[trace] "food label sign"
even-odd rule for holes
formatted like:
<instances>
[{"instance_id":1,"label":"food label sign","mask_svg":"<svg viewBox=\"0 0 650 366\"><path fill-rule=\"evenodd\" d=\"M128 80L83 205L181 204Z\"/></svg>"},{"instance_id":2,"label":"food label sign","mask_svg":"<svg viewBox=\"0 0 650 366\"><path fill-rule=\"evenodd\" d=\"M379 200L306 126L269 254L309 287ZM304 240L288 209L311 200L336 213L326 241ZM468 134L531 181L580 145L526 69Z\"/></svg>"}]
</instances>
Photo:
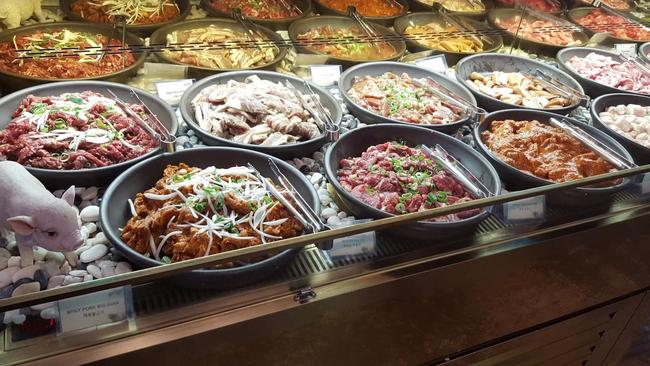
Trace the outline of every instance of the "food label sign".
<instances>
[{"instance_id":1,"label":"food label sign","mask_svg":"<svg viewBox=\"0 0 650 366\"><path fill-rule=\"evenodd\" d=\"M506 220L513 221L522 221L543 219L546 211L546 204L544 196L536 196L533 197L506 203L504 205L504 216Z\"/></svg>"},{"instance_id":2,"label":"food label sign","mask_svg":"<svg viewBox=\"0 0 650 366\"><path fill-rule=\"evenodd\" d=\"M184 92L193 84L194 80L192 79L181 79L183 80L163 81L155 82L156 91L159 97L172 106L177 106L179 103Z\"/></svg>"},{"instance_id":3,"label":"food label sign","mask_svg":"<svg viewBox=\"0 0 650 366\"><path fill-rule=\"evenodd\" d=\"M338 81L340 77L342 68L341 65L311 65L310 68L311 78L312 82L320 86L330 86L335 85Z\"/></svg>"},{"instance_id":4,"label":"food label sign","mask_svg":"<svg viewBox=\"0 0 650 366\"><path fill-rule=\"evenodd\" d=\"M343 238L333 240L333 244L332 249L328 251L330 257L339 257L373 253L376 248L376 239L374 231L367 232L358 234ZM364 223L372 220L369 219L365 219L361 220L356 220L338 225L334 225L334 228Z\"/></svg>"},{"instance_id":5,"label":"food label sign","mask_svg":"<svg viewBox=\"0 0 650 366\"><path fill-rule=\"evenodd\" d=\"M613 45L617 51L622 54L632 58L636 57L637 50L636 49L636 44L634 43L622 43L618 44Z\"/></svg>"},{"instance_id":6,"label":"food label sign","mask_svg":"<svg viewBox=\"0 0 650 366\"><path fill-rule=\"evenodd\" d=\"M426 57L415 60L416 65L430 70L436 72L447 75L448 67L445 55L441 54L437 55Z\"/></svg>"},{"instance_id":7,"label":"food label sign","mask_svg":"<svg viewBox=\"0 0 650 366\"><path fill-rule=\"evenodd\" d=\"M131 288L129 285L116 288L110 289L58 301L58 308L59 314L57 334L60 335L71 332L115 323L119 323L132 320L132 306Z\"/></svg>"}]
</instances>

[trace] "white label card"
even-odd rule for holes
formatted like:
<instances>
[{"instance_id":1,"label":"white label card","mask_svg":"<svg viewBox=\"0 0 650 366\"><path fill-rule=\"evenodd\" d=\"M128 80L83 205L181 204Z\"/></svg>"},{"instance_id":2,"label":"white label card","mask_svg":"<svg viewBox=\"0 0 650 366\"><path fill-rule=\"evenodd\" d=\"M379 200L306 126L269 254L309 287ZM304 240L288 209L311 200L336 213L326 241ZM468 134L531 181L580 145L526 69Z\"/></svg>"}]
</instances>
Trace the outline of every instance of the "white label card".
<instances>
[{"instance_id":1,"label":"white label card","mask_svg":"<svg viewBox=\"0 0 650 366\"><path fill-rule=\"evenodd\" d=\"M194 83L194 79L181 79L183 80L163 81L154 82L156 90L159 97L172 106L177 106L179 103L184 92Z\"/></svg>"},{"instance_id":2,"label":"white label card","mask_svg":"<svg viewBox=\"0 0 650 366\"><path fill-rule=\"evenodd\" d=\"M335 257L350 256L362 254L368 254L373 253L376 249L376 239L375 232L371 231L346 237L344 238L334 239L332 249L328 251L330 257ZM372 220L368 219L365 219L363 220L357 220L343 223L339 225L334 225L334 228L364 223Z\"/></svg>"},{"instance_id":3,"label":"white label card","mask_svg":"<svg viewBox=\"0 0 650 366\"><path fill-rule=\"evenodd\" d=\"M66 333L100 326L120 322L131 319L133 306L130 286L123 286L116 288L110 289L66 299L58 301L59 318L57 335L61 335Z\"/></svg>"},{"instance_id":4,"label":"white label card","mask_svg":"<svg viewBox=\"0 0 650 366\"><path fill-rule=\"evenodd\" d=\"M416 65L430 70L439 73L446 74L448 70L448 67L445 55L443 53L438 55L431 56L415 60Z\"/></svg>"},{"instance_id":5,"label":"white label card","mask_svg":"<svg viewBox=\"0 0 650 366\"><path fill-rule=\"evenodd\" d=\"M506 203L504 205L504 216L506 220L518 221L523 220L535 220L544 218L546 211L546 204L544 196L537 196L533 197Z\"/></svg>"},{"instance_id":6,"label":"white label card","mask_svg":"<svg viewBox=\"0 0 650 366\"><path fill-rule=\"evenodd\" d=\"M636 57L636 44L634 43L621 43L619 44L615 44L614 46L616 50L622 54L627 56L630 57Z\"/></svg>"},{"instance_id":7,"label":"white label card","mask_svg":"<svg viewBox=\"0 0 650 366\"><path fill-rule=\"evenodd\" d=\"M341 74L342 66L340 65L310 65L311 81L320 86L331 86L337 84Z\"/></svg>"}]
</instances>

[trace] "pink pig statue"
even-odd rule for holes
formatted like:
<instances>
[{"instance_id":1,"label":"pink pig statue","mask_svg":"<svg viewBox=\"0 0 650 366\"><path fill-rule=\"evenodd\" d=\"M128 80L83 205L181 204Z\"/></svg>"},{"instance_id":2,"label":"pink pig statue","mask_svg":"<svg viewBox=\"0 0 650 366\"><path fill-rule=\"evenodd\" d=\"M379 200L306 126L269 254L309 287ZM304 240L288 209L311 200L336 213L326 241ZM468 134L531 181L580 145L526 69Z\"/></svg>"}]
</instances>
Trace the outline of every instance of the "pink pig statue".
<instances>
[{"instance_id":1,"label":"pink pig statue","mask_svg":"<svg viewBox=\"0 0 650 366\"><path fill-rule=\"evenodd\" d=\"M74 205L75 190L74 186L65 191L61 198L57 198L45 188L41 182L33 176L20 164L10 161L0 161L0 229L10 229L16 234L16 241L21 257L21 266L25 267L33 264L33 246L40 246L47 250L63 252L71 266L75 266L77 258L74 250L83 245L84 239L81 233Z\"/></svg>"}]
</instances>

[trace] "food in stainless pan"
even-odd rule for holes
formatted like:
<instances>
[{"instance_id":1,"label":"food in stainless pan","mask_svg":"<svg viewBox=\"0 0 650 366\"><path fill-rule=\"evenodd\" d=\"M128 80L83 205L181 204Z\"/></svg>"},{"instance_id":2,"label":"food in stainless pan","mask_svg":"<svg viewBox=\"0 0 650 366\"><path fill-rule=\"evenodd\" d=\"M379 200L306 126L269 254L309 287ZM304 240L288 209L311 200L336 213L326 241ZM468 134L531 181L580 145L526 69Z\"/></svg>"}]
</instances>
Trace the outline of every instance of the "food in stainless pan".
<instances>
[{"instance_id":1,"label":"food in stainless pan","mask_svg":"<svg viewBox=\"0 0 650 366\"><path fill-rule=\"evenodd\" d=\"M180 10L174 0L77 0L71 4L71 11L82 18L89 21L103 23L115 23L120 16L125 17L127 24L134 25L141 25L161 23L171 20L180 14Z\"/></svg>"},{"instance_id":2,"label":"food in stainless pan","mask_svg":"<svg viewBox=\"0 0 650 366\"><path fill-rule=\"evenodd\" d=\"M615 60L608 56L592 52L584 57L574 56L568 60L567 65L571 68L578 74L586 78L602 84L622 90L640 93L650 93L650 75L641 69L632 62L627 61L621 62Z\"/></svg>"},{"instance_id":3,"label":"food in stainless pan","mask_svg":"<svg viewBox=\"0 0 650 366\"><path fill-rule=\"evenodd\" d=\"M12 120L0 134L0 160L6 159L16 161L26 166L49 169L68 170L103 167L126 161L141 156L158 147L159 143L135 120L130 116L112 99L95 92L87 91L80 93L68 93L45 97L30 95L23 100L12 116ZM129 107L145 119L150 119L143 106L135 104Z\"/></svg>"},{"instance_id":4,"label":"food in stainless pan","mask_svg":"<svg viewBox=\"0 0 650 366\"><path fill-rule=\"evenodd\" d=\"M164 171L163 176L152 188L137 194L132 204L132 216L121 232L121 239L137 252L163 262L170 263L267 243L300 235L304 228L269 191L265 183L259 180L250 168L239 166L224 168L207 167L203 169L182 164L168 165Z\"/></svg>"},{"instance_id":5,"label":"food in stainless pan","mask_svg":"<svg viewBox=\"0 0 650 366\"><path fill-rule=\"evenodd\" d=\"M229 14L234 9L239 8L246 17L258 19L281 19L298 16L302 13L295 6L294 0L210 0L210 5L224 13Z\"/></svg>"},{"instance_id":6,"label":"food in stainless pan","mask_svg":"<svg viewBox=\"0 0 650 366\"><path fill-rule=\"evenodd\" d=\"M522 21L520 15L496 20L496 25L501 28L505 29L513 34L517 34L517 36L523 38L542 43L558 46L569 46L581 44L581 41L575 38L573 30L568 30L565 22L559 21L551 21L543 19L539 19L531 16L525 16Z\"/></svg>"},{"instance_id":7,"label":"food in stainless pan","mask_svg":"<svg viewBox=\"0 0 650 366\"><path fill-rule=\"evenodd\" d=\"M323 5L329 8L342 12L346 12L349 6L354 6L361 15L368 17L379 17L396 16L406 12L405 6L396 0L319 0Z\"/></svg>"},{"instance_id":8,"label":"food in stainless pan","mask_svg":"<svg viewBox=\"0 0 650 366\"><path fill-rule=\"evenodd\" d=\"M334 57L359 61L388 59L398 53L391 44L387 42L377 42L361 41L361 39L368 36L362 30L357 27L343 28L335 28L329 25L316 27L305 33L301 34L297 37L298 41L306 47L320 53L326 54ZM351 41L359 38L359 42Z\"/></svg>"},{"instance_id":9,"label":"food in stainless pan","mask_svg":"<svg viewBox=\"0 0 650 366\"><path fill-rule=\"evenodd\" d=\"M435 88L431 80L424 78L418 78L414 79L406 73L400 75L390 72L377 76L355 77L352 82L352 86L346 93L354 103L362 107L387 118L410 123L426 125L438 125L451 123L457 121L461 118L461 111L456 107L442 100L427 88Z\"/></svg>"},{"instance_id":10,"label":"food in stainless pan","mask_svg":"<svg viewBox=\"0 0 650 366\"><path fill-rule=\"evenodd\" d=\"M489 74L483 74L476 72L471 73L468 84L482 93L497 99L505 103L522 106L529 108L546 109L561 108L571 105L571 100L550 90L544 86L535 78L530 77L518 72L506 72L496 71Z\"/></svg>"},{"instance_id":11,"label":"food in stainless pan","mask_svg":"<svg viewBox=\"0 0 650 366\"><path fill-rule=\"evenodd\" d=\"M479 0L420 0L420 2L430 6L432 6L434 2L441 4L444 9L454 12L480 12L485 10L485 5Z\"/></svg>"},{"instance_id":12,"label":"food in stainless pan","mask_svg":"<svg viewBox=\"0 0 650 366\"><path fill-rule=\"evenodd\" d=\"M600 120L606 125L618 133L650 149L650 107L636 104L611 106L599 114Z\"/></svg>"},{"instance_id":13,"label":"food in stainless pan","mask_svg":"<svg viewBox=\"0 0 650 366\"><path fill-rule=\"evenodd\" d=\"M472 200L471 196L455 178L442 169L440 165L428 157L417 147L413 148L394 141L368 147L360 156L344 158L339 163L337 174L338 179L343 188L356 198L373 207L391 214L401 214L422 211L428 209L442 207ZM436 221L449 222L467 218L476 215L481 210L471 210L432 219Z\"/></svg>"},{"instance_id":14,"label":"food in stainless pan","mask_svg":"<svg viewBox=\"0 0 650 366\"><path fill-rule=\"evenodd\" d=\"M85 32L79 32L64 28L47 32L37 31L32 33L14 36L11 41L0 43L0 70L16 73L24 76L47 79L73 79L94 77L111 74L122 70L137 62L131 50L117 53L101 55L97 50L110 46L117 50L122 46L122 42L116 38L109 40L109 36L101 34ZM89 50L84 52L73 52L77 50L85 50Z\"/></svg>"},{"instance_id":15,"label":"food in stainless pan","mask_svg":"<svg viewBox=\"0 0 650 366\"><path fill-rule=\"evenodd\" d=\"M192 101L196 119L200 128L211 134L239 143L266 146L276 146L311 140L322 135L322 130L308 111L287 87L282 84L262 79L254 75L246 78L243 82L230 80L223 84L217 84L209 86L201 91ZM303 95L303 100L312 102L309 97Z\"/></svg>"},{"instance_id":16,"label":"food in stainless pan","mask_svg":"<svg viewBox=\"0 0 650 366\"><path fill-rule=\"evenodd\" d=\"M405 29L404 34L411 37L407 37L427 47L434 49L451 52L463 52L465 53L480 52L484 50L484 44L479 37L470 37L459 34L460 30L453 26L440 24L439 22L433 22L423 25L416 25L410 26Z\"/></svg>"},{"instance_id":17,"label":"food in stainless pan","mask_svg":"<svg viewBox=\"0 0 650 366\"><path fill-rule=\"evenodd\" d=\"M595 32L600 32L609 33L613 36L618 38L643 41L647 41L650 40L650 30L642 25L631 21L619 15L609 13L600 9L594 9L584 16L577 18L575 22Z\"/></svg>"},{"instance_id":18,"label":"food in stainless pan","mask_svg":"<svg viewBox=\"0 0 650 366\"><path fill-rule=\"evenodd\" d=\"M245 33L227 28L210 25L211 26L174 31L167 35L167 45L171 47L164 50L165 55L171 59L184 64L216 69L242 69L263 66L273 61L278 52L277 47L270 41L259 38L254 39L256 47L248 47L251 41L251 36ZM187 44L203 45L208 46L195 49L187 48ZM182 45L177 48L173 45ZM245 43L247 47L241 47Z\"/></svg>"},{"instance_id":19,"label":"food in stainless pan","mask_svg":"<svg viewBox=\"0 0 650 366\"><path fill-rule=\"evenodd\" d=\"M610 7L617 10L629 11L631 8L629 3L628 0L602 0L601 3ZM591 5L591 1L582 1L587 5Z\"/></svg>"},{"instance_id":20,"label":"food in stainless pan","mask_svg":"<svg viewBox=\"0 0 650 366\"><path fill-rule=\"evenodd\" d=\"M521 6L525 6L532 9L543 12L554 13L560 12L562 8L560 0L501 0L497 0L497 2L504 4L508 6L512 6L516 3Z\"/></svg>"},{"instance_id":21,"label":"food in stainless pan","mask_svg":"<svg viewBox=\"0 0 650 366\"><path fill-rule=\"evenodd\" d=\"M555 182L565 182L609 172L615 170L612 165L579 141L565 133L562 129L541 123L536 120L528 121L503 120L491 122L489 128L480 135L484 144L503 161L515 168L537 177Z\"/></svg>"}]
</instances>

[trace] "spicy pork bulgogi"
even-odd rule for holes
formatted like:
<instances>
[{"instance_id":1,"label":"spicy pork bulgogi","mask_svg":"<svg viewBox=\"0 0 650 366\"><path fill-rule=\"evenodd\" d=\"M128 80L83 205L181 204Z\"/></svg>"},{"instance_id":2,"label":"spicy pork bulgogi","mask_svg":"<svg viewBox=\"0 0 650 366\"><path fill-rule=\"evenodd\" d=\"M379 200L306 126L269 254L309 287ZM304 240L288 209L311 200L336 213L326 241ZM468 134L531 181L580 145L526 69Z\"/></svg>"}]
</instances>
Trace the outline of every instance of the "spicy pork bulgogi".
<instances>
[{"instance_id":1,"label":"spicy pork bulgogi","mask_svg":"<svg viewBox=\"0 0 650 366\"><path fill-rule=\"evenodd\" d=\"M579 45L582 41L575 39L573 33L579 30L567 30L567 28L571 28L571 24L558 18L556 22L543 19L539 19L532 16L525 16L522 21L521 16L517 15L506 19L497 19L495 23L499 27L517 35L519 37L542 43L560 46L568 46Z\"/></svg>"},{"instance_id":2,"label":"spicy pork bulgogi","mask_svg":"<svg viewBox=\"0 0 650 366\"><path fill-rule=\"evenodd\" d=\"M71 11L75 14L88 21L103 23L116 23L118 15L125 17L127 24L134 25L156 24L168 21L174 18L180 14L179 8L174 0L77 0L71 4Z\"/></svg>"},{"instance_id":3,"label":"spicy pork bulgogi","mask_svg":"<svg viewBox=\"0 0 650 366\"><path fill-rule=\"evenodd\" d=\"M650 41L650 30L641 24L633 22L626 18L615 14L611 14L600 9L594 9L584 16L577 18L575 22L595 32L599 32L608 33L615 37L625 39L644 41Z\"/></svg>"},{"instance_id":4,"label":"spicy pork bulgogi","mask_svg":"<svg viewBox=\"0 0 650 366\"><path fill-rule=\"evenodd\" d=\"M195 258L298 236L303 232L303 226L269 192L264 182L259 181L250 168L237 166L225 169L211 167L202 169L182 164L167 166L161 179L150 189L142 193L137 193L132 207L135 212L122 231L121 239L137 252L167 263Z\"/></svg>"},{"instance_id":5,"label":"spicy pork bulgogi","mask_svg":"<svg viewBox=\"0 0 650 366\"><path fill-rule=\"evenodd\" d=\"M358 157L349 157L340 161L337 173L338 179L343 188L355 197L368 205L391 214L411 213L473 200L471 195L450 175L437 163L423 154L419 148L414 148L395 142L388 142L374 146L371 146ZM463 219L476 215L481 210L469 210L458 213L436 218L432 220L447 222Z\"/></svg>"},{"instance_id":6,"label":"spicy pork bulgogi","mask_svg":"<svg viewBox=\"0 0 650 366\"><path fill-rule=\"evenodd\" d=\"M16 161L23 165L38 168L65 170L103 167L134 159L158 147L159 143L142 128L139 123L125 113L114 100L97 93L88 91L81 93L68 93L55 96L43 97L30 95L22 101L18 109L13 113L12 120L0 134L0 158ZM145 114L143 105L130 105L132 110L139 114L145 119L150 118Z\"/></svg>"},{"instance_id":7,"label":"spicy pork bulgogi","mask_svg":"<svg viewBox=\"0 0 650 366\"><path fill-rule=\"evenodd\" d=\"M65 29L48 32L39 31L30 34L15 36L11 42L0 43L0 69L30 77L49 79L78 79L105 75L117 72L135 63L135 56L128 50L118 54L106 54L103 58L99 50L108 46L109 36L85 32L77 32ZM119 49L123 44L115 38L110 41L110 45L114 50ZM87 53L75 51L88 49Z\"/></svg>"},{"instance_id":8,"label":"spicy pork bulgogi","mask_svg":"<svg viewBox=\"0 0 650 366\"><path fill-rule=\"evenodd\" d=\"M461 111L456 107L440 99L425 88L419 86L413 81L435 88L427 78L414 79L405 73L398 75L391 72L387 72L380 76L374 76L355 77L352 82L352 88L346 93L352 101L362 107L385 117L396 120L410 123L426 125L436 125L452 123L461 118Z\"/></svg>"},{"instance_id":9,"label":"spicy pork bulgogi","mask_svg":"<svg viewBox=\"0 0 650 366\"><path fill-rule=\"evenodd\" d=\"M249 18L262 19L280 19L298 16L302 13L291 6L287 7L287 3L292 5L293 0L211 0L209 5L222 12L229 14L233 9L237 8L241 9L242 14Z\"/></svg>"},{"instance_id":10,"label":"spicy pork bulgogi","mask_svg":"<svg viewBox=\"0 0 650 366\"><path fill-rule=\"evenodd\" d=\"M333 9L343 13L347 12L348 6L354 6L361 15L367 17L379 17L396 16L406 12L406 8L402 4L395 0L320 0L321 4L331 9Z\"/></svg>"},{"instance_id":11,"label":"spicy pork bulgogi","mask_svg":"<svg viewBox=\"0 0 650 366\"><path fill-rule=\"evenodd\" d=\"M224 84L211 85L202 90L192 101L196 120L200 128L217 136L240 143L267 146L276 146L311 140L322 135L322 130L311 115L302 105L290 89L280 83L264 80L255 75L247 77L243 82L231 80ZM308 96L303 96L303 100L313 104Z\"/></svg>"},{"instance_id":12,"label":"spicy pork bulgogi","mask_svg":"<svg viewBox=\"0 0 650 366\"><path fill-rule=\"evenodd\" d=\"M506 163L520 170L538 177L555 182L565 182L609 172L615 170L612 165L579 141L565 133L562 129L535 121L526 121L504 120L491 122L488 130L482 132L481 137L487 147Z\"/></svg>"}]
</instances>

